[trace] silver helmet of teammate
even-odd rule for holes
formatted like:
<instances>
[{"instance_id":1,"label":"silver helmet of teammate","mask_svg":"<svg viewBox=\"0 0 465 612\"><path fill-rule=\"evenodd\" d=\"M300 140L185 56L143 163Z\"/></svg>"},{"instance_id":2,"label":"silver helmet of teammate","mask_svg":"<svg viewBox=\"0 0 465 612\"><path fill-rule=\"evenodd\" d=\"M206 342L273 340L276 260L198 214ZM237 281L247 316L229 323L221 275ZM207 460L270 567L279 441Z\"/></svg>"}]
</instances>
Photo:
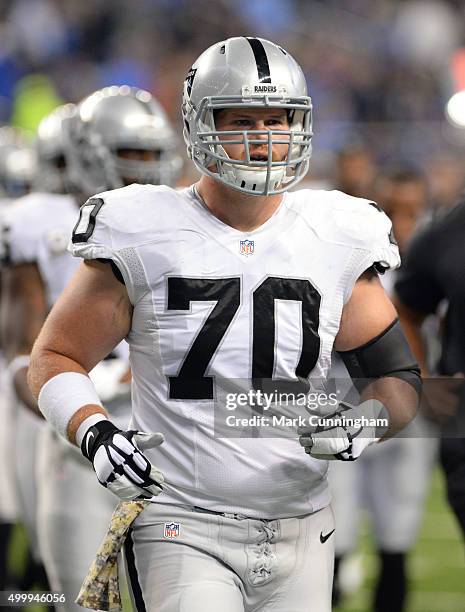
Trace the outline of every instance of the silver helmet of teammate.
<instances>
[{"instance_id":1,"label":"silver helmet of teammate","mask_svg":"<svg viewBox=\"0 0 465 612\"><path fill-rule=\"evenodd\" d=\"M36 140L36 146L39 169L37 188L41 190L53 193L66 193L69 186L67 182L65 150L65 136L64 125L74 114L77 107L73 104L65 104L55 109L43 119L38 126Z\"/></svg>"},{"instance_id":2,"label":"silver helmet of teammate","mask_svg":"<svg viewBox=\"0 0 465 612\"><path fill-rule=\"evenodd\" d=\"M67 138L66 157L71 183L86 195L121 187L130 183L144 183L174 185L182 167L181 157L177 153L177 140L165 113L160 105L149 92L127 86L111 86L97 91L86 98L78 105L76 113L66 125Z\"/></svg>"},{"instance_id":3,"label":"silver helmet of teammate","mask_svg":"<svg viewBox=\"0 0 465 612\"><path fill-rule=\"evenodd\" d=\"M300 67L291 55L279 46L267 40L256 38L235 37L215 44L206 50L192 66L184 83L182 110L184 125L184 133L188 154L201 172L245 193L260 195L269 195L282 192L293 186L304 177L308 169L311 152L312 124L312 102L308 96L305 78ZM289 130L239 130L217 131L215 124L215 114L222 109L245 108L286 108L289 125ZM240 159L233 159L227 155L222 144L240 144L244 146L244 156ZM256 160L250 150L250 145L262 144L265 137L268 144L268 154ZM272 152L273 144L288 144L286 157L282 160L273 160Z\"/></svg>"},{"instance_id":4,"label":"silver helmet of teammate","mask_svg":"<svg viewBox=\"0 0 465 612\"><path fill-rule=\"evenodd\" d=\"M9 126L2 126L0 129L0 196L7 198L16 198L26 194L30 191L37 175L37 160L34 148L30 138L28 138L24 132L16 128Z\"/></svg>"}]
</instances>

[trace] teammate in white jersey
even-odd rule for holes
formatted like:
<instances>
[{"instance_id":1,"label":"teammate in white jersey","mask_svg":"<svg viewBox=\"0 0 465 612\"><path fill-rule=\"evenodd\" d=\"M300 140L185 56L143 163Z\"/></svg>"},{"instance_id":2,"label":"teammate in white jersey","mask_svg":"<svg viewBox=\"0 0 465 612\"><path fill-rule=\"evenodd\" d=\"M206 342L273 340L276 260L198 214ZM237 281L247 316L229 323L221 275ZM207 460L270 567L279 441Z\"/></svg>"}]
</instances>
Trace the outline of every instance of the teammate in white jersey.
<instances>
[{"instance_id":1,"label":"teammate in white jersey","mask_svg":"<svg viewBox=\"0 0 465 612\"><path fill-rule=\"evenodd\" d=\"M4 339L0 348L0 410L2 417L2 426L0 430L0 591L8 585L13 587L14 581L7 571L7 558L9 547L9 542L13 524L24 517L19 504L15 475L15 428L16 416L11 399L9 376L4 357ZM21 130L8 126L1 126L0 131L0 220L16 198L28 193L37 177L37 168L36 159L32 145ZM21 586L28 586L30 582L27 577L27 570L25 580Z\"/></svg>"},{"instance_id":2,"label":"teammate in white jersey","mask_svg":"<svg viewBox=\"0 0 465 612\"><path fill-rule=\"evenodd\" d=\"M91 460L100 482L124 499L147 498L153 502L136 520L125 547L137 610L205 612L267 610L328 612L330 608L333 561L333 521L326 477L327 459L353 460L369 445L405 426L416 412L419 374L396 320L396 313L373 271L399 265L398 249L390 238L391 222L374 204L336 192L304 190L287 193L307 172L311 151L312 109L301 68L284 49L264 39L236 37L213 45L195 62L184 83L183 106L184 134L189 154L203 175L196 185L179 193L167 187L135 185L92 197L83 207L72 238L71 252L86 259L50 314L33 350L29 382L47 419ZM322 427L293 430L290 438L216 437L214 414L224 410L217 381L252 380L259 386L287 380L302 388L306 381L326 376L333 346L344 354L357 378L376 378L365 390L359 407L338 406L342 416L367 421L367 427L336 426L327 419ZM128 338L133 379L132 431L121 431L110 422L86 373L123 337ZM375 430L373 418L388 413L389 429ZM123 279L121 283L99 258L110 259Z\"/></svg>"},{"instance_id":3,"label":"teammate in white jersey","mask_svg":"<svg viewBox=\"0 0 465 612\"><path fill-rule=\"evenodd\" d=\"M66 249L76 221L78 202L76 195L64 195L64 190L72 184L75 192L88 195L99 186L116 187L134 179L159 181L164 157L167 172L165 178L175 177L173 166L178 167L174 136L164 112L147 92L127 87L99 90L79 106L67 105L58 109L41 122L38 134L38 148L44 185L58 193L39 192L27 196L12 206L4 220L8 231L4 241L8 244L9 261L4 273L9 282L4 300L9 356L23 367L16 368L15 384L18 395L31 411L38 410L25 384L27 356L47 314L74 272L78 262ZM31 412L19 410L21 418L18 429L19 479L20 487L27 499L31 531L36 534L36 518L40 550L53 590L64 593L67 604L58 606L64 610L79 610L74 600L116 504L115 497L99 486L89 465L76 448L60 438L49 427L37 437L28 425L35 418ZM92 372L92 377L113 418L123 427L127 426L130 413L129 394L127 354L123 347L117 347L120 358L112 358L98 365ZM93 161L93 179L98 182L89 186L81 165L89 161L91 146L99 150ZM82 113L89 105L89 100L96 101L91 115L87 114L85 126ZM23 438L29 432L28 444Z\"/></svg>"}]
</instances>

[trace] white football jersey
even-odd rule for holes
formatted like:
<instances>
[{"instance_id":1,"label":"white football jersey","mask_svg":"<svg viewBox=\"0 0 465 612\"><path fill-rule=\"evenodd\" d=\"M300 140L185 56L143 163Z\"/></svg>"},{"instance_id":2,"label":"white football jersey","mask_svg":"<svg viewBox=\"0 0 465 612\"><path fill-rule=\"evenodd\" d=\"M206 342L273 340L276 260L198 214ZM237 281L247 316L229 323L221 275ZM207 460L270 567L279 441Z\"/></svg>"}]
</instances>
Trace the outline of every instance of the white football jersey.
<instances>
[{"instance_id":1,"label":"white football jersey","mask_svg":"<svg viewBox=\"0 0 465 612\"><path fill-rule=\"evenodd\" d=\"M12 203L12 200L9 198L1 198L0 196L0 212L7 207Z\"/></svg>"},{"instance_id":2,"label":"white football jersey","mask_svg":"<svg viewBox=\"0 0 465 612\"><path fill-rule=\"evenodd\" d=\"M133 428L147 432L163 431L166 440L162 446L145 452L166 477L164 492L153 502L183 504L255 517L274 518L301 515L315 511L329 504L329 492L326 480L327 463L307 456L297 438L215 438L213 415L216 379L268 379L325 378L330 365L333 342L338 331L343 307L359 275L375 263L388 269L399 266L399 253L392 239L390 221L374 204L336 191L302 190L284 194L280 208L265 224L252 232L241 232L219 221L200 201L191 187L178 192L165 186L134 185L92 197L82 208L70 247L74 255L89 259L108 258L114 261L122 274L134 310L131 330L128 337L133 378Z\"/></svg>"},{"instance_id":3,"label":"white football jersey","mask_svg":"<svg viewBox=\"0 0 465 612\"><path fill-rule=\"evenodd\" d=\"M70 256L67 247L76 219L78 209L72 196L37 192L29 194L19 199L3 210L2 220L2 258L13 265L33 262L37 264L44 284L48 307L51 308L73 274L78 264L76 260Z\"/></svg>"}]
</instances>

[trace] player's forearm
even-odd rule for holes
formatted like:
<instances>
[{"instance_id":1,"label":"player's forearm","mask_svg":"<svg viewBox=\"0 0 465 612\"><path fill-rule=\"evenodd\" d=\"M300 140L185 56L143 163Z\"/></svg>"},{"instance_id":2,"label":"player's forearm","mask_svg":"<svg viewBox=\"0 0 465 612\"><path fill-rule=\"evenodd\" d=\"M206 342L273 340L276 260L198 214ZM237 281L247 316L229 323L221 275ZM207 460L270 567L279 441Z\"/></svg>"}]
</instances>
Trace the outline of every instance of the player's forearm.
<instances>
[{"instance_id":1,"label":"player's forearm","mask_svg":"<svg viewBox=\"0 0 465 612\"><path fill-rule=\"evenodd\" d=\"M35 263L17 265L3 269L2 280L5 286L2 295L0 324L4 349L7 358L10 362L19 355L30 354L34 343L44 323L48 312L48 308L44 285L38 267Z\"/></svg>"},{"instance_id":2,"label":"player's forearm","mask_svg":"<svg viewBox=\"0 0 465 612\"><path fill-rule=\"evenodd\" d=\"M389 423L387 431L382 436L383 440L391 437L403 429L410 423L417 413L419 401L419 397L418 393L413 386L404 380L393 377L383 377L377 379L365 388L361 396L361 400L375 399L380 401L386 409Z\"/></svg>"},{"instance_id":3,"label":"player's forearm","mask_svg":"<svg viewBox=\"0 0 465 612\"><path fill-rule=\"evenodd\" d=\"M69 357L51 350L46 349L39 347L35 347L32 352L27 381L33 397L38 401L39 395L45 384L61 374L70 373L74 373L82 375L87 378L87 373L84 367L76 361ZM67 405L66 407L67 398L63 397L63 412L70 415L65 424L66 436L70 442L76 443L76 432L83 421L92 415L99 414L106 416L106 412L100 403L83 401L82 405L76 407L70 411ZM70 397L70 401L75 399Z\"/></svg>"}]
</instances>

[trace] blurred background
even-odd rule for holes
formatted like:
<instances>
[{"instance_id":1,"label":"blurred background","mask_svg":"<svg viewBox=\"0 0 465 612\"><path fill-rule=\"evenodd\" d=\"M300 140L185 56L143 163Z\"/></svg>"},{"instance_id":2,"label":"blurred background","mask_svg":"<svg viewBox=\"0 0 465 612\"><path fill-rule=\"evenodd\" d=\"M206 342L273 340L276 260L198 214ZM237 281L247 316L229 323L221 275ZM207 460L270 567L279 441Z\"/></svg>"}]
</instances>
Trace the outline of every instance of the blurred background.
<instances>
[{"instance_id":1,"label":"blurred background","mask_svg":"<svg viewBox=\"0 0 465 612\"><path fill-rule=\"evenodd\" d=\"M130 4L121 0L3 0L0 4L0 120L33 130L42 116L61 101L78 101L92 91L108 84L127 84L148 89L158 97L176 123L180 122L179 99L183 79L194 59L209 45L223 38L236 35L264 36L278 42L293 53L304 69L315 108L315 150L312 168L313 179L327 179L332 175L334 155L340 148L359 140L366 142L376 163L382 164L403 161L423 169L429 177L432 201L437 205L448 205L462 188L462 157L465 150L465 132L446 120L445 105L465 80L465 62L459 52L465 41L465 4L459 0L255 0L133 0Z\"/></svg>"},{"instance_id":2,"label":"blurred background","mask_svg":"<svg viewBox=\"0 0 465 612\"><path fill-rule=\"evenodd\" d=\"M262 36L280 44L293 54L304 70L314 105L314 149L309 182L326 187L334 185L354 195L377 198L388 210L392 173L404 172L422 183L413 205L408 197L398 230L407 240L420 218L457 202L465 183L465 101L457 95L465 86L465 2L456 0L130 0L0 0L0 124L11 124L33 132L42 118L62 102L77 102L94 90L109 85L127 84L148 89L159 99L180 132L180 93L185 74L201 51L218 40L237 35ZM410 589L408 612L463 612L465 606L463 543L454 518L447 505L440 471L434 471L421 530L409 561ZM377 567L368 527L364 525L359 548L351 556L341 577L346 594L338 611L367 612ZM23 538L19 531L12 545L10 562L14 573L21 573ZM186 163L184 185L196 178L193 169Z\"/></svg>"}]
</instances>

